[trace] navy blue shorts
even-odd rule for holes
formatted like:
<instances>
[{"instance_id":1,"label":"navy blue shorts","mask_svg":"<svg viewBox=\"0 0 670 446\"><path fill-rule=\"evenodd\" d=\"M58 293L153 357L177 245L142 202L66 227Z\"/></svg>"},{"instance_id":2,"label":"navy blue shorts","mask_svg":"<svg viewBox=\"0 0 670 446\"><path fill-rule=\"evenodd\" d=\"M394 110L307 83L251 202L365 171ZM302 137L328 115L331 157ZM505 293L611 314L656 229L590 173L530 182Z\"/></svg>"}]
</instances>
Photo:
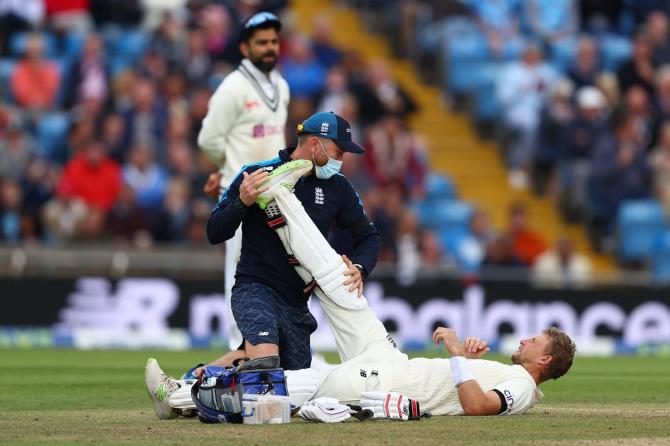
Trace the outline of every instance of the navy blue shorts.
<instances>
[{"instance_id":1,"label":"navy blue shorts","mask_svg":"<svg viewBox=\"0 0 670 446\"><path fill-rule=\"evenodd\" d=\"M233 288L231 298L232 311L237 325L245 340L254 345L265 343L270 343L278 345L282 368L289 370L296 370L310 367L311 363L310 336L317 328L317 323L307 306L296 306L286 303L278 292L269 286L259 283L238 283Z\"/></svg>"}]
</instances>

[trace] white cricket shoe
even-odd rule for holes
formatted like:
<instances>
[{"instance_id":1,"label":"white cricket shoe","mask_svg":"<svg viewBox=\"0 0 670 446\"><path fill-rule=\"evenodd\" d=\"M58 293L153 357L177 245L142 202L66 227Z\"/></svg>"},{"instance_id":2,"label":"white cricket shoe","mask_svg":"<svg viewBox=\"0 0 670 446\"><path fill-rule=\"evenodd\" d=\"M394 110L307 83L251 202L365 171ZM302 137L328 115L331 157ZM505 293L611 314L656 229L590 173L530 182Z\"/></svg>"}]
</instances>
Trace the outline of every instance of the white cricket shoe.
<instances>
[{"instance_id":1,"label":"white cricket shoe","mask_svg":"<svg viewBox=\"0 0 670 446\"><path fill-rule=\"evenodd\" d=\"M178 415L169 404L169 396L176 391L180 387L176 380L165 375L155 358L148 358L145 368L145 382L147 391L153 403L155 411L159 419L168 419L176 417Z\"/></svg>"},{"instance_id":2,"label":"white cricket shoe","mask_svg":"<svg viewBox=\"0 0 670 446\"><path fill-rule=\"evenodd\" d=\"M290 191L293 189L298 180L312 170L313 164L310 160L297 159L286 163L273 170L269 175L268 180L263 184L269 186L268 190L258 195L256 201L261 209L265 209L268 203L274 200L275 191L282 187Z\"/></svg>"}]
</instances>

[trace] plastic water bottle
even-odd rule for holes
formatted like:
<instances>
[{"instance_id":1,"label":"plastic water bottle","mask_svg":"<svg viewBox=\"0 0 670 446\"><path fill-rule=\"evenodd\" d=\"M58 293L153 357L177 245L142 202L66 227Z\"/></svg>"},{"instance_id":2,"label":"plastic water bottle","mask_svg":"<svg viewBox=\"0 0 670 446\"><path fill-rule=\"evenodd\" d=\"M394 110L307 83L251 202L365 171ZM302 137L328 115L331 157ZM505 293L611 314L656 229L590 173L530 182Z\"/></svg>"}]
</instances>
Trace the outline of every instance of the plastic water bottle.
<instances>
[{"instance_id":1,"label":"plastic water bottle","mask_svg":"<svg viewBox=\"0 0 670 446\"><path fill-rule=\"evenodd\" d=\"M366 392L375 391L379 390L380 384L379 378L377 370L372 370L370 374L366 379L365 384L365 388Z\"/></svg>"}]
</instances>

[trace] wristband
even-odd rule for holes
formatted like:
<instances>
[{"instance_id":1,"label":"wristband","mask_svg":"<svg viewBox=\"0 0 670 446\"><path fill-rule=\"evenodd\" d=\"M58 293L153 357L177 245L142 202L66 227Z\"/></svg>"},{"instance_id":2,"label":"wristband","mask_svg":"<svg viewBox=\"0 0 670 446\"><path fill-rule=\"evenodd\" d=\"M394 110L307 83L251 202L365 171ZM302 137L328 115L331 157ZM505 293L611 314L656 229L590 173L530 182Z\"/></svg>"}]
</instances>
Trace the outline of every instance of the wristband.
<instances>
[{"instance_id":1,"label":"wristband","mask_svg":"<svg viewBox=\"0 0 670 446\"><path fill-rule=\"evenodd\" d=\"M463 383L467 381L474 380L474 377L465 357L461 356L455 356L450 358L450 363L452 374L452 378L454 386L457 387Z\"/></svg>"}]
</instances>

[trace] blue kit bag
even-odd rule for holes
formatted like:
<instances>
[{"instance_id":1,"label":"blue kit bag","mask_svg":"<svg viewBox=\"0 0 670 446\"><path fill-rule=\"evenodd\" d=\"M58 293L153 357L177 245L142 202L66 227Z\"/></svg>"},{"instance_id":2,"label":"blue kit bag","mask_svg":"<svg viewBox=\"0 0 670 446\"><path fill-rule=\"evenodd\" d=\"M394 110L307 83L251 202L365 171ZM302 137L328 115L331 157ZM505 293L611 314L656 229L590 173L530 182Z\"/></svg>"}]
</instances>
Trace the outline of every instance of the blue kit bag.
<instances>
[{"instance_id":1,"label":"blue kit bag","mask_svg":"<svg viewBox=\"0 0 670 446\"><path fill-rule=\"evenodd\" d=\"M197 408L200 421L207 423L242 423L244 410L243 403L243 394L262 394L288 396L285 374L283 369L279 367L279 356L270 356L249 361L237 367L205 366L203 376L192 386L191 393L193 401Z\"/></svg>"}]
</instances>

